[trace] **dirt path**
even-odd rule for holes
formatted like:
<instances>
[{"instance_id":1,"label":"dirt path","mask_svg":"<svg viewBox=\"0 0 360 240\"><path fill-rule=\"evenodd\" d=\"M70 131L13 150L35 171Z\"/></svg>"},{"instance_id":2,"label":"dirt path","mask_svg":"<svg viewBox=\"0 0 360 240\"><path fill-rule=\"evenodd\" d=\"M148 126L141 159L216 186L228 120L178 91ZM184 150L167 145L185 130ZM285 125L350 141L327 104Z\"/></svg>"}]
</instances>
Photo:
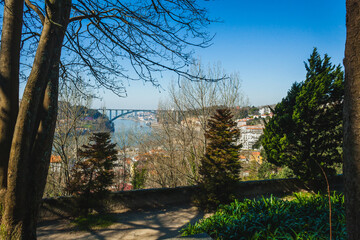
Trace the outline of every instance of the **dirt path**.
<instances>
[{"instance_id":1,"label":"dirt path","mask_svg":"<svg viewBox=\"0 0 360 240\"><path fill-rule=\"evenodd\" d=\"M194 222L204 217L204 214L195 207L187 205L182 206L170 207L159 209L153 209L141 211L133 211L116 214L117 222L109 227L104 229L91 231L76 231L69 225L69 221L65 220L47 221L40 223L37 231L38 239L43 240L49 240L58 239L62 240L77 239L92 239L96 240L111 239L121 239L125 240L144 239L148 240L157 239L165 239L179 236L179 230L185 226L190 222Z\"/></svg>"}]
</instances>

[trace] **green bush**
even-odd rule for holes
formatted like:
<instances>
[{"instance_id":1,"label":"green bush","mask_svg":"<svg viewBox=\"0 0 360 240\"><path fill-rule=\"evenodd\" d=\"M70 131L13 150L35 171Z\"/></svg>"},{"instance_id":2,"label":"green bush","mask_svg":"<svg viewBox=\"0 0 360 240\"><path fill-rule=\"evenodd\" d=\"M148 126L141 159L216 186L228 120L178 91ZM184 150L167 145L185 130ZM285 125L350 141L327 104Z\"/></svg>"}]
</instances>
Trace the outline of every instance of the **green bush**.
<instances>
[{"instance_id":1,"label":"green bush","mask_svg":"<svg viewBox=\"0 0 360 240\"><path fill-rule=\"evenodd\" d=\"M245 199L241 202L237 200L228 205L220 206L219 210L212 216L201 220L193 225L190 224L182 230L182 234L186 236L205 232L215 239L235 239L239 240L244 239L329 239L329 224L328 197L320 194L312 195L299 194L295 194L291 201L280 199L273 197L256 200ZM333 239L346 239L345 224L344 198L342 194L334 194L331 196L332 206L332 235Z\"/></svg>"}]
</instances>

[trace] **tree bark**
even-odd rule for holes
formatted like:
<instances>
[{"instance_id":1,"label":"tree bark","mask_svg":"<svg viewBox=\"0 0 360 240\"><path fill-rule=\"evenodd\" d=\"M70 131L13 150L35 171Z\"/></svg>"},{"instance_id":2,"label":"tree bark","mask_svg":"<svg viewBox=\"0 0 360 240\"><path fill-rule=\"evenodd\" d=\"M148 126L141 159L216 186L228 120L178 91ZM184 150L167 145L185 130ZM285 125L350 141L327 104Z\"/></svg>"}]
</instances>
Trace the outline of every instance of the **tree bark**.
<instances>
[{"instance_id":1,"label":"tree bark","mask_svg":"<svg viewBox=\"0 0 360 240\"><path fill-rule=\"evenodd\" d=\"M8 173L8 185L5 197L5 207L1 222L3 230L3 239L36 239L36 227L37 215L45 184L47 175L55 126L57 110L57 99L59 68L59 64L62 44L69 18L71 2L69 1L54 0L47 2L47 14L31 72L26 86L18 115L13 137L9 160Z\"/></svg>"},{"instance_id":2,"label":"tree bark","mask_svg":"<svg viewBox=\"0 0 360 240\"><path fill-rule=\"evenodd\" d=\"M31 164L30 169L31 173L29 177L29 181L27 195L27 203L23 230L27 235L31 235L31 239L36 239L36 230L39 208L42 198L46 182L48 171L52 145L56 122L58 99L58 75L59 67L58 64L53 67L53 71L50 75L51 77L46 90L40 115L41 119L40 124L35 142L32 151L30 160Z\"/></svg>"},{"instance_id":3,"label":"tree bark","mask_svg":"<svg viewBox=\"0 0 360 240\"><path fill-rule=\"evenodd\" d=\"M2 203L4 192L5 194L7 183L7 171L12 138L18 110L19 100L19 70L20 48L23 13L24 0L6 0L5 3L1 38L0 61L0 130L0 198Z\"/></svg>"},{"instance_id":4,"label":"tree bark","mask_svg":"<svg viewBox=\"0 0 360 240\"><path fill-rule=\"evenodd\" d=\"M346 224L348 236L348 239L355 240L360 239L360 165L360 103L359 99L360 95L360 43L359 39L360 33L360 2L357 0L346 0L346 6L347 12L346 19L347 33L344 64L345 68L345 88L344 111L344 166L346 219Z\"/></svg>"}]
</instances>

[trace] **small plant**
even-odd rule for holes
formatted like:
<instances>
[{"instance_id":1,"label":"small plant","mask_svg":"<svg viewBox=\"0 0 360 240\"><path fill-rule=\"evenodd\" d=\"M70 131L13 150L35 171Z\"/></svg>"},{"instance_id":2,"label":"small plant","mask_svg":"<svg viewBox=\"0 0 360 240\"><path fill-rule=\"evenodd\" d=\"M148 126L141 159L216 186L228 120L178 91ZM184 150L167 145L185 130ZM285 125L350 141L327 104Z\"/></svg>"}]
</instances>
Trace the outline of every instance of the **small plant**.
<instances>
[{"instance_id":1,"label":"small plant","mask_svg":"<svg viewBox=\"0 0 360 240\"><path fill-rule=\"evenodd\" d=\"M273 197L254 200L246 199L241 202L237 200L228 205L222 205L215 214L194 224L190 224L182 230L184 236L206 232L215 239L283 239L328 239L330 230L328 219L329 215L328 208L328 201L327 196L319 194L308 195L298 193L293 195L291 201L281 199ZM334 193L331 197L332 207L332 233L333 239L346 239L345 222L344 195Z\"/></svg>"}]
</instances>

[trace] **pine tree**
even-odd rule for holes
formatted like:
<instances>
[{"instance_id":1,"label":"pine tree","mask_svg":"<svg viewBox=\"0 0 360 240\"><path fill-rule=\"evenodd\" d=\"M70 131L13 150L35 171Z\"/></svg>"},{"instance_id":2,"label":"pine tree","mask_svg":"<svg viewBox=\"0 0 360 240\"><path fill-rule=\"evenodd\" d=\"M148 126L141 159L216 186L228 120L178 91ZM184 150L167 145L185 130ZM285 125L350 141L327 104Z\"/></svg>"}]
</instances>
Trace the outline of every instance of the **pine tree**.
<instances>
[{"instance_id":1,"label":"pine tree","mask_svg":"<svg viewBox=\"0 0 360 240\"><path fill-rule=\"evenodd\" d=\"M90 141L88 145L84 145L78 151L79 157L82 159L76 163L73 168L70 181L66 190L75 195L80 197L80 208L86 209L86 212L91 208L109 192L108 188L112 185L114 176L114 163L117 159L117 151L115 148L116 144L111 143L110 133L106 132L101 132L97 133L93 133L89 139Z\"/></svg>"},{"instance_id":2,"label":"pine tree","mask_svg":"<svg viewBox=\"0 0 360 240\"><path fill-rule=\"evenodd\" d=\"M343 136L342 115L344 91L344 74L340 66L332 65L328 56L321 57L315 48L308 61L305 65L307 72L305 81L300 83L295 83L289 91L287 97L278 104L274 110L274 116L266 125L264 132L264 137L262 143L267 155L269 162L281 167L281 166L288 166L295 174L306 182L316 179L323 176L323 171L328 175L334 175L336 171L334 167L342 161L342 142ZM322 186L317 184L311 187L318 188Z\"/></svg>"},{"instance_id":3,"label":"pine tree","mask_svg":"<svg viewBox=\"0 0 360 240\"><path fill-rule=\"evenodd\" d=\"M232 119L233 116L229 108L218 109L208 122L208 127L205 134L208 143L206 147L206 152L204 156L201 160L201 165L199 170L200 178L200 186L202 193L198 200L201 206L208 209L212 209L223 203L227 203L231 201L237 184L240 179L239 175L241 166L239 160L239 151L241 146L237 144L240 133L235 123Z\"/></svg>"}]
</instances>

